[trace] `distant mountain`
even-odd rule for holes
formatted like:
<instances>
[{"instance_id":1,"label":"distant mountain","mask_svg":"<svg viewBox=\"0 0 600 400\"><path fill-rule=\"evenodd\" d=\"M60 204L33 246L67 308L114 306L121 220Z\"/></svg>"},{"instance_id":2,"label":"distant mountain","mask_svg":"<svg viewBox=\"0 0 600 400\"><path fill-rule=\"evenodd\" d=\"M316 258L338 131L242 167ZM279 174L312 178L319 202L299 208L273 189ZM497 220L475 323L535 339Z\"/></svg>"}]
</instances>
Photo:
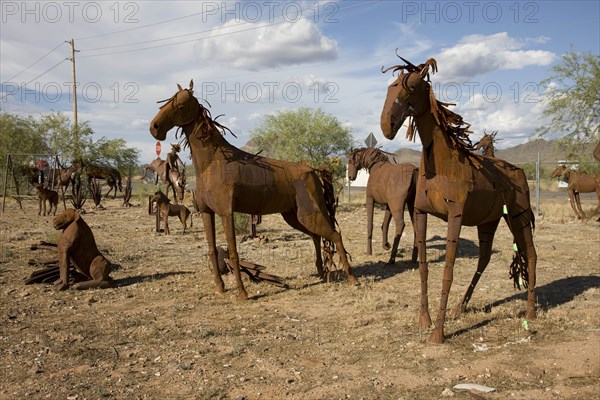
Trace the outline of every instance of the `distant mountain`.
<instances>
[{"instance_id":1,"label":"distant mountain","mask_svg":"<svg viewBox=\"0 0 600 400\"><path fill-rule=\"evenodd\" d=\"M496 150L496 157L501 158L511 163L516 164L535 163L537 160L537 154L540 153L540 162L544 164L554 164L561 160L568 159L566 151L558 145L556 141L550 141L543 139L536 139L513 147ZM396 162L401 163L412 163L416 165L420 163L421 152L408 148L399 148L393 152ZM241 148L251 153L255 153L259 150L252 139ZM593 151L594 145L590 145L588 149L584 150L591 155Z\"/></svg>"},{"instance_id":2,"label":"distant mountain","mask_svg":"<svg viewBox=\"0 0 600 400\"><path fill-rule=\"evenodd\" d=\"M420 162L421 152L419 151L408 148L400 148L394 152L394 158L397 163L412 163L418 166Z\"/></svg>"},{"instance_id":3,"label":"distant mountain","mask_svg":"<svg viewBox=\"0 0 600 400\"><path fill-rule=\"evenodd\" d=\"M536 139L513 147L501 149L496 149L496 157L501 158L511 163L516 164L535 163L537 160L537 154L540 153L540 162L544 164L554 164L561 160L568 158L565 150L558 145L556 141L550 141L543 139ZM417 164L420 162L420 151L416 151L408 148L400 148L394 152L397 162L409 162ZM585 150L591 155L593 150L593 145L590 145L589 149Z\"/></svg>"},{"instance_id":4,"label":"distant mountain","mask_svg":"<svg viewBox=\"0 0 600 400\"><path fill-rule=\"evenodd\" d=\"M504 159L512 163L518 164L529 163L535 163L537 160L537 154L540 153L540 163L555 163L559 160L564 158L564 152L557 145L555 141L550 141L543 139L537 139L509 148L496 150L496 157Z\"/></svg>"},{"instance_id":5,"label":"distant mountain","mask_svg":"<svg viewBox=\"0 0 600 400\"><path fill-rule=\"evenodd\" d=\"M254 154L258 153L261 150L256 143L256 139L253 137L247 141L240 149L249 153Z\"/></svg>"}]
</instances>

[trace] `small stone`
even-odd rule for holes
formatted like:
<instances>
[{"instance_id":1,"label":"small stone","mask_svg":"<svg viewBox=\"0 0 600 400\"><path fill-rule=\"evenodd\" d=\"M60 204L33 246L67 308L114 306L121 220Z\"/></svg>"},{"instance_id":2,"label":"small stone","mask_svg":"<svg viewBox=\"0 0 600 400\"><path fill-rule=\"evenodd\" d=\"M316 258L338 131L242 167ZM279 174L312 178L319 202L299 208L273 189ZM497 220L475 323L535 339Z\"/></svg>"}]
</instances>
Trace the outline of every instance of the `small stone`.
<instances>
[{"instance_id":1,"label":"small stone","mask_svg":"<svg viewBox=\"0 0 600 400\"><path fill-rule=\"evenodd\" d=\"M448 388L447 388L442 391L441 395L445 397L450 397L454 396L454 392Z\"/></svg>"},{"instance_id":2,"label":"small stone","mask_svg":"<svg viewBox=\"0 0 600 400\"><path fill-rule=\"evenodd\" d=\"M541 378L544 374L544 370L541 369L536 367L529 367L528 370L529 374L536 378Z\"/></svg>"}]
</instances>

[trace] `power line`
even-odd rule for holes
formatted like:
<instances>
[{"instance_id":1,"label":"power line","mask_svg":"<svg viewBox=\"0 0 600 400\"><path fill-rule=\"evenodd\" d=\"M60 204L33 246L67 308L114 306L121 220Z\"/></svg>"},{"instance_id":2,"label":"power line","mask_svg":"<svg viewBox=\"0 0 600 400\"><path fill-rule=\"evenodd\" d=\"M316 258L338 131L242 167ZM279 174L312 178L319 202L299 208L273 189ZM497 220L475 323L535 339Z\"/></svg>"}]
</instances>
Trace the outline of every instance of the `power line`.
<instances>
[{"instance_id":1,"label":"power line","mask_svg":"<svg viewBox=\"0 0 600 400\"><path fill-rule=\"evenodd\" d=\"M26 88L27 85L46 74L47 73L53 70L63 63L64 62L68 60L69 59L64 59L59 62L42 73L38 75L23 85L23 88ZM4 99L6 97L10 95L10 93L5 93L0 99Z\"/></svg>"},{"instance_id":2,"label":"power line","mask_svg":"<svg viewBox=\"0 0 600 400\"><path fill-rule=\"evenodd\" d=\"M281 24L289 21L285 20L259 26L253 26L250 28L199 38L153 46L149 46L140 48L104 53L83 55L79 58L87 58L108 55L122 54L177 45L195 42L201 40L211 39L212 38L226 36ZM217 30L226 29L231 27L222 26L207 30L184 34L163 38L133 43L102 47L85 50L83 52L115 48L124 47L156 42L204 33L213 32ZM337 11L345 11L350 9L380 2L382 0L373 0L337 9ZM168 20L153 24L155 25L171 21L172 20ZM236 26L248 24L251 22L243 22ZM304 11L311 9L315 5L301 10ZM185 18L184 16L177 19Z\"/></svg>"},{"instance_id":3,"label":"power line","mask_svg":"<svg viewBox=\"0 0 600 400\"><path fill-rule=\"evenodd\" d=\"M212 28L206 30L183 34L162 38L144 41L139 42L135 42L124 44L100 47L88 49L84 51L93 51L124 47L158 42L168 40L205 33L209 33L217 30L226 29L232 28L232 26L222 26L220 27ZM173 45L183 43L187 43L188 41L183 42L179 42L168 44L169 45ZM238 24L238 28L241 25L247 24L248 22ZM259 29L260 27L256 27L252 29ZM269 26L271 25L263 25L262 27ZM230 34L237 33L237 32L230 32ZM203 38L198 39L193 40L199 40ZM148 48L154 48L153 46Z\"/></svg>"},{"instance_id":4,"label":"power line","mask_svg":"<svg viewBox=\"0 0 600 400\"><path fill-rule=\"evenodd\" d=\"M272 24L249 28L220 34L211 36L187 40L178 42L140 48L98 54L84 55L78 58L86 58L109 55L121 54L134 52L171 46L195 42L202 40L225 36L258 29L262 28L266 26L272 26L284 23L287 21L280 21Z\"/></svg>"},{"instance_id":5,"label":"power line","mask_svg":"<svg viewBox=\"0 0 600 400\"><path fill-rule=\"evenodd\" d=\"M10 82L18 76L30 69L32 67L40 61L49 55L56 50L65 43L61 42L54 48L41 57L39 58L30 65L9 79L4 82Z\"/></svg>"},{"instance_id":6,"label":"power line","mask_svg":"<svg viewBox=\"0 0 600 400\"><path fill-rule=\"evenodd\" d=\"M94 38L107 36L121 33L128 32L154 26L176 21L204 14L207 11L202 11L200 12L191 14L183 16L161 21L141 26L129 28L117 31L94 35L85 37L77 38L78 41L82 40L86 40ZM212 12L220 10L224 3L221 3L221 5L214 10L210 10Z\"/></svg>"}]
</instances>

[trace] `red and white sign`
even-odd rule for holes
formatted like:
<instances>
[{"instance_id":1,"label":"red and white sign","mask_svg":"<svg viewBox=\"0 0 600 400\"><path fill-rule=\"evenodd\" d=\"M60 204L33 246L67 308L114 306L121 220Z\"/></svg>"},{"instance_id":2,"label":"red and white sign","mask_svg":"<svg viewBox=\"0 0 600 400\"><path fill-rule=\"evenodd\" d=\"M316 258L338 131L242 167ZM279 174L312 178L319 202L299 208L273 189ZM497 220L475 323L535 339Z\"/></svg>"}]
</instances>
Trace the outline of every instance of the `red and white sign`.
<instances>
[{"instance_id":1,"label":"red and white sign","mask_svg":"<svg viewBox=\"0 0 600 400\"><path fill-rule=\"evenodd\" d=\"M48 171L49 169L49 163L45 160L37 160L35 163L35 168L41 171Z\"/></svg>"},{"instance_id":2,"label":"red and white sign","mask_svg":"<svg viewBox=\"0 0 600 400\"><path fill-rule=\"evenodd\" d=\"M155 148L157 156L160 156L161 150L161 145L160 141L158 141L155 146Z\"/></svg>"}]
</instances>

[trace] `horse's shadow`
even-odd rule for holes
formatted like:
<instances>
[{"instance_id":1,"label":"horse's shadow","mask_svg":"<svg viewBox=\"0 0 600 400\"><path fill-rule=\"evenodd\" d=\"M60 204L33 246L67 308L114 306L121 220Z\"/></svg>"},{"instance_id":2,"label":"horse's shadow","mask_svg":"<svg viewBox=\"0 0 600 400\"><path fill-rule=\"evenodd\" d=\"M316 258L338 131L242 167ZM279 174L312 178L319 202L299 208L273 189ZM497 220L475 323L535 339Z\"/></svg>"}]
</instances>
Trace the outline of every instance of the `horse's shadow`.
<instances>
[{"instance_id":1,"label":"horse's shadow","mask_svg":"<svg viewBox=\"0 0 600 400\"><path fill-rule=\"evenodd\" d=\"M114 283L116 287L124 287L133 285L139 283L147 282L152 281L159 280L167 278L171 276L191 274L193 273L189 271L173 271L171 272L159 273L143 275L128 277L120 279L115 279Z\"/></svg>"},{"instance_id":2,"label":"horse's shadow","mask_svg":"<svg viewBox=\"0 0 600 400\"><path fill-rule=\"evenodd\" d=\"M430 252L435 250L435 259L428 259L429 262L441 262L445 260L446 248L446 238L436 235L427 240L427 250ZM460 238L459 240L456 258L479 258L479 247L474 241L464 238ZM492 253L493 254L498 252L493 250Z\"/></svg>"},{"instance_id":3,"label":"horse's shadow","mask_svg":"<svg viewBox=\"0 0 600 400\"><path fill-rule=\"evenodd\" d=\"M537 303L539 310L546 311L567 303L591 288L596 288L600 287L600 277L589 275L587 276L575 276L559 279L542 286L536 287ZM483 307L484 310L490 310L494 307L516 300L526 300L527 296L527 292L522 292L507 297L489 304ZM479 329L491 323L494 319L492 318L478 323L475 325L458 330L449 336L456 337L473 330ZM525 309L519 312L519 317L525 316Z\"/></svg>"},{"instance_id":4,"label":"horse's shadow","mask_svg":"<svg viewBox=\"0 0 600 400\"><path fill-rule=\"evenodd\" d=\"M387 279L399 274L418 268L418 263L413 263L410 261L398 261L394 264L389 264L384 261L378 261L376 262L370 262L353 267L353 272L357 278L371 276L380 279Z\"/></svg>"},{"instance_id":5,"label":"horse's shadow","mask_svg":"<svg viewBox=\"0 0 600 400\"><path fill-rule=\"evenodd\" d=\"M567 303L571 301L576 297L591 288L600 287L600 277L596 276L589 275L585 276L573 276L556 280L545 285L541 286L535 288L537 299L537 305L540 310L547 311L551 309ZM521 292L502 299L490 304L488 307L495 307L514 300L527 298L527 292Z\"/></svg>"},{"instance_id":6,"label":"horse's shadow","mask_svg":"<svg viewBox=\"0 0 600 400\"><path fill-rule=\"evenodd\" d=\"M384 261L373 262L353 267L354 272L357 277L366 276L376 276L382 279L387 279L401 273L418 268L418 262L412 262L409 260L400 260L393 264L388 264ZM435 253L434 259L429 258L427 262L441 262L445 260L445 255L446 243L445 238L436 235L427 240L427 250L431 253L432 249ZM462 258L479 257L479 247L471 240L461 238L457 252L457 258ZM410 257L410 249L398 250L404 252L404 257Z\"/></svg>"}]
</instances>

